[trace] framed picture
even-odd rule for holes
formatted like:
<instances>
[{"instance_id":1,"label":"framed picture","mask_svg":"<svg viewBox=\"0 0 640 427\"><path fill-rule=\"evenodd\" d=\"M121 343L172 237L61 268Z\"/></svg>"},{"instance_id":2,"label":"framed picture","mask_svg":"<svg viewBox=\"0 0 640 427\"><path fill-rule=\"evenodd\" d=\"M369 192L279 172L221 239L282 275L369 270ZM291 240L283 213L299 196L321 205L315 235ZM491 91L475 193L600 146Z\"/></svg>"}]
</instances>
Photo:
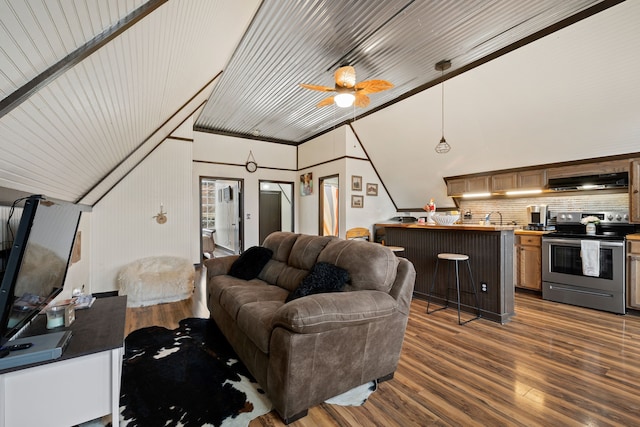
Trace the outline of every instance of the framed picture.
<instances>
[{"instance_id":1,"label":"framed picture","mask_svg":"<svg viewBox=\"0 0 640 427\"><path fill-rule=\"evenodd\" d=\"M312 194L313 192L313 182L312 173L311 172L300 175L300 192L301 196L307 196Z\"/></svg>"},{"instance_id":2,"label":"framed picture","mask_svg":"<svg viewBox=\"0 0 640 427\"><path fill-rule=\"evenodd\" d=\"M378 194L378 184L372 183L367 183L366 186L366 194L369 196L377 196Z\"/></svg>"},{"instance_id":3,"label":"framed picture","mask_svg":"<svg viewBox=\"0 0 640 427\"><path fill-rule=\"evenodd\" d=\"M77 262L81 260L81 231L77 231L72 249L71 256L71 262L72 264Z\"/></svg>"},{"instance_id":4,"label":"framed picture","mask_svg":"<svg viewBox=\"0 0 640 427\"><path fill-rule=\"evenodd\" d=\"M351 207L354 208L363 208L364 201L364 197L361 195L352 195L351 198Z\"/></svg>"},{"instance_id":5,"label":"framed picture","mask_svg":"<svg viewBox=\"0 0 640 427\"><path fill-rule=\"evenodd\" d=\"M351 179L351 190L356 191L362 191L362 177L360 176L352 176Z\"/></svg>"}]
</instances>

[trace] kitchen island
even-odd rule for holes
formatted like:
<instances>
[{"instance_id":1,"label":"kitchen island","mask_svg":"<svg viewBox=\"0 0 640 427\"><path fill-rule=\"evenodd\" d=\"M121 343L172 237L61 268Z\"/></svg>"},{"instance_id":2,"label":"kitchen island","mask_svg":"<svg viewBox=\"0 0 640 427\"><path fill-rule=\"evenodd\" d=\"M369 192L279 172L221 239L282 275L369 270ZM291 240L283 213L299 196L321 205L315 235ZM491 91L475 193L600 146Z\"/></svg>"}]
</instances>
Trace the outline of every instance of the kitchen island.
<instances>
[{"instance_id":1,"label":"kitchen island","mask_svg":"<svg viewBox=\"0 0 640 427\"><path fill-rule=\"evenodd\" d=\"M514 264L513 260L514 250L514 226L506 226L459 224L448 226L399 223L376 223L376 229L384 228L385 244L404 247L404 256L414 264L417 276L414 291L414 297L426 299L432 282L438 253L461 253L469 256L478 295L481 314L483 318L502 323L507 323L514 314ZM454 268L441 262L436 283L436 287L432 301L442 305L446 300L446 292L447 274ZM475 312L473 294L464 292L461 295L462 309L471 313ZM461 266L461 289L469 289L466 267ZM449 293L449 306L455 305L455 291ZM486 292L481 291L481 283L486 283Z\"/></svg>"}]
</instances>

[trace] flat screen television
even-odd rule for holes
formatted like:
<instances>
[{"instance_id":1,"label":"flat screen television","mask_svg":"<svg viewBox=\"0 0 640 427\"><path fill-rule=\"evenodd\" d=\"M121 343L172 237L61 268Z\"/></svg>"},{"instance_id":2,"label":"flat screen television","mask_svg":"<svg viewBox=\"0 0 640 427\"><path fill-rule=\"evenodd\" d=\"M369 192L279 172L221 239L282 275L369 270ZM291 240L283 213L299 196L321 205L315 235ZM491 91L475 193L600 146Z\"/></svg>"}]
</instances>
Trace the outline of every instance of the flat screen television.
<instances>
[{"instance_id":1,"label":"flat screen television","mask_svg":"<svg viewBox=\"0 0 640 427\"><path fill-rule=\"evenodd\" d=\"M3 255L2 265L5 271L0 272L2 279L0 283L0 346L4 344L24 328L57 295L62 291L81 214L79 206L69 203L49 201L41 196L31 196L25 201L17 231L14 236L10 251Z\"/></svg>"}]
</instances>

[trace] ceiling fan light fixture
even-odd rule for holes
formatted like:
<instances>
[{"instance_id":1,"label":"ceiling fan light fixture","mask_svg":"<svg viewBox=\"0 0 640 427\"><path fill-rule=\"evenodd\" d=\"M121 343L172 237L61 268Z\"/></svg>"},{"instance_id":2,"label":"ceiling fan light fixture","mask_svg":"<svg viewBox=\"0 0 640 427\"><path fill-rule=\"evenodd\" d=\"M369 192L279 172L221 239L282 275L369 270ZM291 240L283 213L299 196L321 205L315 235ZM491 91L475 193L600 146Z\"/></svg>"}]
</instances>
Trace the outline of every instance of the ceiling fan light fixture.
<instances>
[{"instance_id":1,"label":"ceiling fan light fixture","mask_svg":"<svg viewBox=\"0 0 640 427\"><path fill-rule=\"evenodd\" d=\"M316 107L323 107L336 104L338 107L345 108L353 106L360 108L366 108L370 103L369 94L380 92L392 88L393 84L385 80L376 79L359 82L357 82L355 68L349 65L338 68L334 74L335 85L333 87L301 83L300 86L306 89L324 92L334 92L335 96L330 96L325 98L318 103Z\"/></svg>"},{"instance_id":2,"label":"ceiling fan light fixture","mask_svg":"<svg viewBox=\"0 0 640 427\"><path fill-rule=\"evenodd\" d=\"M335 103L338 107L345 108L352 106L355 100L355 95L352 93L340 93L336 95L335 95L334 99Z\"/></svg>"}]
</instances>

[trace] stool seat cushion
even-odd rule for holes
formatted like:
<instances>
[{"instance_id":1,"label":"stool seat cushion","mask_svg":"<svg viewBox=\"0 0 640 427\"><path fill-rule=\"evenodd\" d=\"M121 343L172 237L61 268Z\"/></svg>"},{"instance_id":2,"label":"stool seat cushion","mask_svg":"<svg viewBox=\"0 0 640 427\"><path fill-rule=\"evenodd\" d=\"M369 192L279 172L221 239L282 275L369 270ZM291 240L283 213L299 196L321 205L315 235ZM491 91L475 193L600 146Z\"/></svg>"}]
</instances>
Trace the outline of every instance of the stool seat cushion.
<instances>
[{"instance_id":1,"label":"stool seat cushion","mask_svg":"<svg viewBox=\"0 0 640 427\"><path fill-rule=\"evenodd\" d=\"M455 261L461 261L468 260L469 256L464 254L446 253L441 253L437 255L439 259Z\"/></svg>"}]
</instances>

